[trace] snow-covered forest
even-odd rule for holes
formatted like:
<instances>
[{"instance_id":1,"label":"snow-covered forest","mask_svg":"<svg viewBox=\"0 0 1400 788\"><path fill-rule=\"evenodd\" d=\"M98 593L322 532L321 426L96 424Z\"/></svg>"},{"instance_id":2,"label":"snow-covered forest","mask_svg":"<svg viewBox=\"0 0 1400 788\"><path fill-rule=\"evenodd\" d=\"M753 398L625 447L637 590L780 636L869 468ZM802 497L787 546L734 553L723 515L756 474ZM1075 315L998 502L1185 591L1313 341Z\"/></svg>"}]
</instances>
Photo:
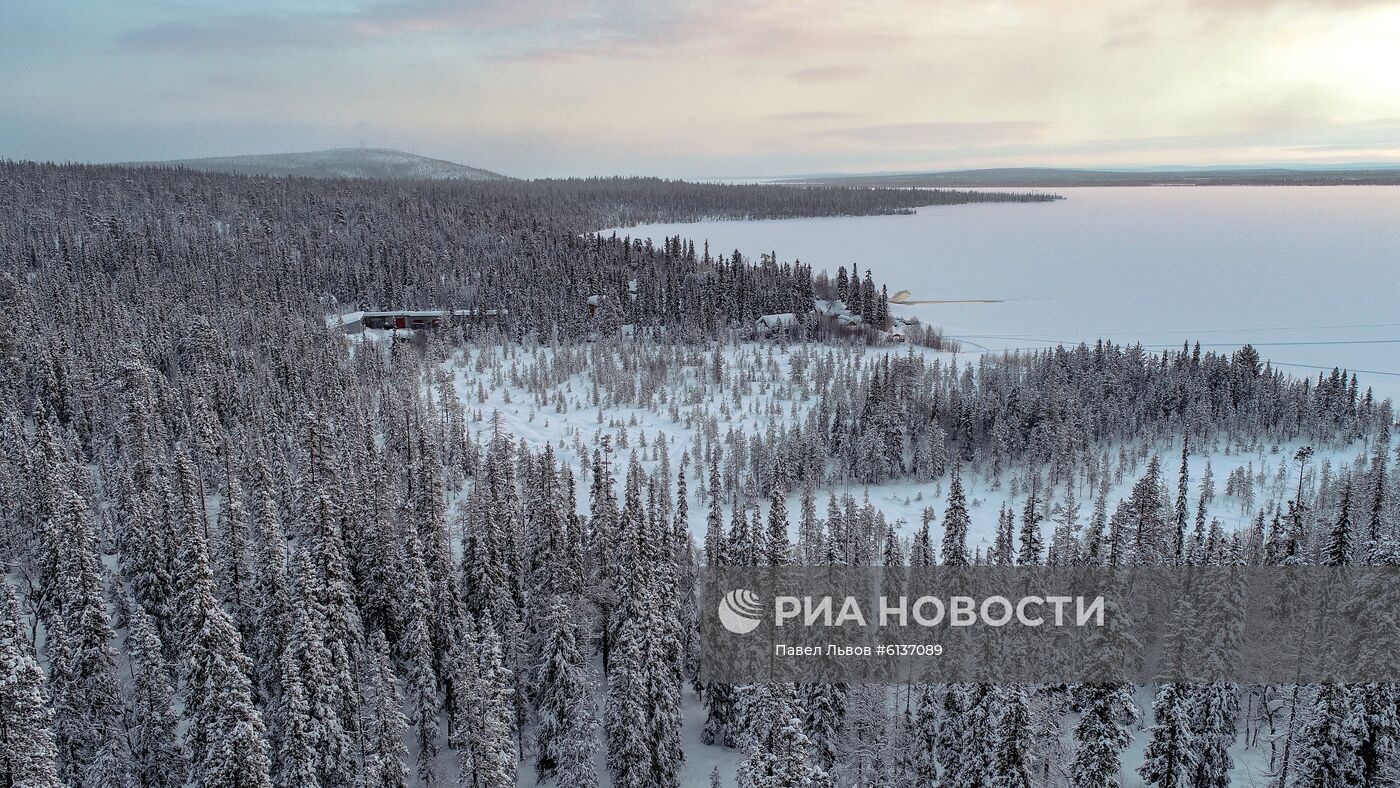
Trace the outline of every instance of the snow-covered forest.
<instances>
[{"instance_id":1,"label":"snow-covered forest","mask_svg":"<svg viewBox=\"0 0 1400 788\"><path fill-rule=\"evenodd\" d=\"M775 253L752 259L674 238L659 246L592 232L647 221L878 214L976 200L1051 198L957 192L704 185L646 179L436 183L271 179L168 170L0 163L0 561L0 786L471 786L849 786L1048 787L1391 786L1400 781L1398 697L1391 685L725 685L700 682L695 577L700 565L1400 565L1400 490L1392 410L1341 369L1304 379L1274 369L1254 348L1153 352L1112 342L1003 355L959 353L928 327L892 344L887 295L870 272L819 271ZM428 331L342 330L339 314L391 310L485 310ZM863 329L840 331L813 310L838 297ZM783 312L799 316L790 329L759 340L754 321Z\"/></svg>"}]
</instances>

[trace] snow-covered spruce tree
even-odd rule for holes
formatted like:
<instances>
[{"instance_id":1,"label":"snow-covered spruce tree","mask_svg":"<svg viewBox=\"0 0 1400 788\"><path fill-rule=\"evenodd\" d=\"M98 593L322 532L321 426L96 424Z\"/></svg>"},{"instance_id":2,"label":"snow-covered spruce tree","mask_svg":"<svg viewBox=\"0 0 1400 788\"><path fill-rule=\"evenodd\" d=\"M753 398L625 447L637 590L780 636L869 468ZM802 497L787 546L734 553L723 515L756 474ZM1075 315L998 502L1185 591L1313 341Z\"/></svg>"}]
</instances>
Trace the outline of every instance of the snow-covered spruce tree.
<instances>
[{"instance_id":1,"label":"snow-covered spruce tree","mask_svg":"<svg viewBox=\"0 0 1400 788\"><path fill-rule=\"evenodd\" d=\"M61 788L64 784L58 776L58 754L52 730L53 713L49 702L45 679L24 632L25 626L15 591L6 580L0 579L4 594L0 601L0 709L5 710L0 716L0 784L17 788Z\"/></svg>"},{"instance_id":2,"label":"snow-covered spruce tree","mask_svg":"<svg viewBox=\"0 0 1400 788\"><path fill-rule=\"evenodd\" d=\"M624 788L641 788L650 785L650 743L646 740L644 726L640 723L646 718L645 695L645 645L634 630L640 629L640 623L630 622L625 626L617 643L613 668L608 678L607 700L604 721L608 755L607 764L614 785Z\"/></svg>"},{"instance_id":3,"label":"snow-covered spruce tree","mask_svg":"<svg viewBox=\"0 0 1400 788\"><path fill-rule=\"evenodd\" d=\"M279 683L282 689L276 707L271 715L270 739L273 743L271 767L272 784L280 788L314 784L318 782L319 755L316 748L312 717L312 702L297 658L289 651L283 654Z\"/></svg>"},{"instance_id":4,"label":"snow-covered spruce tree","mask_svg":"<svg viewBox=\"0 0 1400 788\"><path fill-rule=\"evenodd\" d=\"M642 568L627 585L626 602L621 609L622 625L617 638L620 656L609 678L605 726L609 752L608 763L615 785L676 787L684 755L680 745L680 677L674 619L666 603L651 590L651 571ZM646 541L633 538L629 550L639 550Z\"/></svg>"},{"instance_id":5,"label":"snow-covered spruce tree","mask_svg":"<svg viewBox=\"0 0 1400 788\"><path fill-rule=\"evenodd\" d=\"M1236 736L1236 717L1239 705L1236 688L1228 684L1217 682L1196 686L1191 693L1191 728L1195 743L1193 749L1195 756L1192 780L1193 788L1222 788L1229 785L1232 761L1228 751Z\"/></svg>"},{"instance_id":6,"label":"snow-covered spruce tree","mask_svg":"<svg viewBox=\"0 0 1400 788\"><path fill-rule=\"evenodd\" d=\"M841 742L841 732L844 728L846 707L846 687L842 684L821 682L802 685L801 708L804 713L803 728L810 742L815 765L829 773L833 771L839 757Z\"/></svg>"},{"instance_id":7,"label":"snow-covered spruce tree","mask_svg":"<svg viewBox=\"0 0 1400 788\"><path fill-rule=\"evenodd\" d=\"M1189 438L1183 437L1182 444L1181 459L1178 477L1178 486L1173 513L1172 544L1172 554L1173 565L1180 566L1186 562L1186 535L1189 508L1187 498L1189 487L1189 475L1188 454Z\"/></svg>"},{"instance_id":8,"label":"snow-covered spruce tree","mask_svg":"<svg viewBox=\"0 0 1400 788\"><path fill-rule=\"evenodd\" d=\"M959 467L955 467L952 472L948 500L943 522L944 533L942 538L941 557L942 564L947 567L964 567L970 564L967 541L970 521L961 480L961 471Z\"/></svg>"},{"instance_id":9,"label":"snow-covered spruce tree","mask_svg":"<svg viewBox=\"0 0 1400 788\"><path fill-rule=\"evenodd\" d=\"M1312 712L1299 734L1298 750L1294 754L1297 776L1295 784L1298 788L1331 788L1335 786L1357 786L1363 784L1362 765L1357 755L1357 726L1363 714L1354 705L1344 686L1332 683L1318 686Z\"/></svg>"},{"instance_id":10,"label":"snow-covered spruce tree","mask_svg":"<svg viewBox=\"0 0 1400 788\"><path fill-rule=\"evenodd\" d=\"M467 726L464 746L459 749L459 771L457 782L458 788L509 788L516 784L519 758L514 725L513 677L504 664L500 638L489 613L475 626L468 622L462 645L475 668L473 684L466 688L469 693Z\"/></svg>"},{"instance_id":11,"label":"snow-covered spruce tree","mask_svg":"<svg viewBox=\"0 0 1400 788\"><path fill-rule=\"evenodd\" d=\"M936 785L939 771L938 762L938 741L940 718L940 694L937 685L924 684L917 687L910 725L910 740L908 744L911 749L912 777L917 785Z\"/></svg>"},{"instance_id":12,"label":"snow-covered spruce tree","mask_svg":"<svg viewBox=\"0 0 1400 788\"><path fill-rule=\"evenodd\" d=\"M1009 685L998 692L998 711L995 721L995 731L990 768L991 785L995 788L1029 788L1031 784L1029 699L1024 688L1018 685Z\"/></svg>"},{"instance_id":13,"label":"snow-covered spruce tree","mask_svg":"<svg viewBox=\"0 0 1400 788\"><path fill-rule=\"evenodd\" d=\"M255 578L251 549L249 519L241 485L236 476L229 470L222 490L223 496L217 519L216 558L216 579L223 604L238 628L243 642L251 643L255 623L254 600L258 592L253 585Z\"/></svg>"},{"instance_id":14,"label":"snow-covered spruce tree","mask_svg":"<svg viewBox=\"0 0 1400 788\"><path fill-rule=\"evenodd\" d=\"M1091 661L1085 668L1093 683L1078 685L1076 694L1081 713L1073 731L1077 746L1070 770L1071 788L1115 788L1119 785L1123 753L1133 739L1132 727L1138 721L1139 713L1133 698L1132 685L1125 681L1128 667L1136 657L1141 644L1128 630L1130 622L1111 593L1105 600L1105 626L1091 631L1085 651Z\"/></svg>"},{"instance_id":15,"label":"snow-covered spruce tree","mask_svg":"<svg viewBox=\"0 0 1400 788\"><path fill-rule=\"evenodd\" d=\"M410 522L404 525L401 564L405 571L401 593L404 609L396 613L403 619L402 636L398 645L401 657L406 662L408 691L413 712L418 780L425 786L433 786L437 780L436 760L438 755L439 714L438 677L435 669L430 620L431 590L426 568L422 559L421 547L414 524ZM463 678L460 686L453 686L453 693L466 693L475 678ZM457 643L457 662L469 659L465 644ZM458 726L465 730L465 711L456 717ZM475 677L474 665L469 675Z\"/></svg>"},{"instance_id":16,"label":"snow-covered spruce tree","mask_svg":"<svg viewBox=\"0 0 1400 788\"><path fill-rule=\"evenodd\" d=\"M280 678L282 659L293 627L292 594L286 567L287 542L283 532L278 504L274 496L274 484L271 472L266 462L259 457L254 469L254 571L257 593L252 596L252 639L246 645L253 664L255 696L264 708L275 708L280 700L281 689Z\"/></svg>"},{"instance_id":17,"label":"snow-covered spruce tree","mask_svg":"<svg viewBox=\"0 0 1400 788\"><path fill-rule=\"evenodd\" d=\"M1165 511L1166 493L1162 483L1159 456L1153 455L1150 459L1145 473L1135 484L1127 503L1129 538L1131 542L1132 559L1136 565L1146 566L1158 564L1171 553L1170 541L1166 534L1167 522Z\"/></svg>"},{"instance_id":18,"label":"snow-covered spruce tree","mask_svg":"<svg viewBox=\"0 0 1400 788\"><path fill-rule=\"evenodd\" d=\"M1071 785L1075 788L1115 788L1120 785L1121 756L1132 740L1132 726L1138 717L1129 684L1085 684L1079 690L1079 700L1083 710L1073 730L1078 746L1071 768Z\"/></svg>"},{"instance_id":19,"label":"snow-covered spruce tree","mask_svg":"<svg viewBox=\"0 0 1400 788\"><path fill-rule=\"evenodd\" d=\"M1018 537L1018 548L1016 563L1022 566L1038 565L1042 563L1043 557L1044 542L1040 526L1044 516L1040 506L1039 478L1036 472L1032 477L1031 485L1022 513L1022 522Z\"/></svg>"},{"instance_id":20,"label":"snow-covered spruce tree","mask_svg":"<svg viewBox=\"0 0 1400 788\"><path fill-rule=\"evenodd\" d=\"M186 634L184 715L188 721L187 742L195 787L238 786L242 788L266 788L271 785L264 724L252 698L251 664L243 652L237 628L216 600L203 529L189 518L181 535L181 563L185 573L182 629Z\"/></svg>"},{"instance_id":21,"label":"snow-covered spruce tree","mask_svg":"<svg viewBox=\"0 0 1400 788\"><path fill-rule=\"evenodd\" d=\"M58 748L61 777L74 786L103 786L122 783L130 778L130 754L124 737L120 736L123 712L116 675L116 654L112 646L113 634L106 612L99 559L88 519L87 504L77 492L69 490L64 493L50 534L57 540L58 563L54 579L57 584L56 608L46 645L51 666L50 677L55 712L54 731Z\"/></svg>"},{"instance_id":22,"label":"snow-covered spruce tree","mask_svg":"<svg viewBox=\"0 0 1400 788\"><path fill-rule=\"evenodd\" d=\"M367 655L370 660L367 671L371 696L367 705L368 715L365 726L364 788L407 788L410 773L406 762L407 752L404 742L408 727L398 690L398 680L391 662L388 643L382 632L376 630L368 645Z\"/></svg>"},{"instance_id":23,"label":"snow-covered spruce tree","mask_svg":"<svg viewBox=\"0 0 1400 788\"><path fill-rule=\"evenodd\" d=\"M1174 682L1166 682L1159 686L1153 706L1153 723L1148 732L1149 739L1144 755L1144 760L1138 771L1145 784L1162 788L1188 788L1195 761L1195 756L1189 722L1189 698L1182 685Z\"/></svg>"},{"instance_id":24,"label":"snow-covered spruce tree","mask_svg":"<svg viewBox=\"0 0 1400 788\"><path fill-rule=\"evenodd\" d=\"M308 416L306 442L307 468L301 481L302 509L298 531L305 535L304 553L308 566L304 577L299 577L301 605L306 607L327 653L324 667L314 666L318 675L313 675L313 666L303 660L303 677L314 699L318 691L325 693L346 742L352 744L359 737L359 716L357 674L362 656L364 637L351 574L346 560L334 474L328 458L329 442L328 431L318 419ZM358 770L353 758L335 758L333 785L353 781ZM317 685L323 682L328 686L319 690ZM331 739L341 740L337 732Z\"/></svg>"},{"instance_id":25,"label":"snow-covered spruce tree","mask_svg":"<svg viewBox=\"0 0 1400 788\"><path fill-rule=\"evenodd\" d=\"M175 693L164 657L164 650L153 620L133 598L128 601L128 628L127 639L132 685L127 712L127 734L131 744L132 776L140 785L155 788L178 788L186 783L189 770L188 756L178 736L178 719L174 706Z\"/></svg>"},{"instance_id":26,"label":"snow-covered spruce tree","mask_svg":"<svg viewBox=\"0 0 1400 788\"><path fill-rule=\"evenodd\" d=\"M358 712L358 695L349 699L344 698L345 683L337 674L337 664L326 636L327 621L317 593L316 569L308 552L298 551L295 563L296 597L293 628L287 651L286 669L296 673L283 676L283 684L299 680L304 688L307 705L307 717L304 722L309 747L315 754L315 771L319 783L328 786L345 786L355 779L358 763L356 741L344 725L341 712L348 705L354 705ZM289 705L288 713L296 713L294 707ZM293 726L304 724L299 719Z\"/></svg>"},{"instance_id":27,"label":"snow-covered spruce tree","mask_svg":"<svg viewBox=\"0 0 1400 788\"><path fill-rule=\"evenodd\" d=\"M588 677L586 664L578 645L577 628L566 605L556 598L548 613L547 636L543 661L536 672L539 684L537 710L538 722L535 732L535 767L538 781L554 776L564 760L576 757L583 748L579 745L591 741L596 722L593 697L593 683Z\"/></svg>"},{"instance_id":28,"label":"snow-covered spruce tree","mask_svg":"<svg viewBox=\"0 0 1400 788\"><path fill-rule=\"evenodd\" d=\"M761 723L756 728L754 738L748 743L746 756L739 764L736 781L741 788L829 788L834 784L826 771L812 761L810 743L802 729L802 724L794 703L794 688L790 683L771 684L765 697L766 707L763 711Z\"/></svg>"},{"instance_id":29,"label":"snow-covered spruce tree","mask_svg":"<svg viewBox=\"0 0 1400 788\"><path fill-rule=\"evenodd\" d=\"M679 645L674 636L674 622L657 619L650 626L647 647L649 668L646 678L647 735L650 741L652 784L668 788L679 786L680 772L685 759L685 754L681 744L682 724L680 693L682 689L679 661Z\"/></svg>"},{"instance_id":30,"label":"snow-covered spruce tree","mask_svg":"<svg viewBox=\"0 0 1400 788\"><path fill-rule=\"evenodd\" d=\"M840 771L845 772L841 779L848 779L857 784L879 784L887 778L896 758L892 752L891 719L887 689L884 685L870 684L852 684L847 688L845 722L840 750Z\"/></svg>"}]
</instances>

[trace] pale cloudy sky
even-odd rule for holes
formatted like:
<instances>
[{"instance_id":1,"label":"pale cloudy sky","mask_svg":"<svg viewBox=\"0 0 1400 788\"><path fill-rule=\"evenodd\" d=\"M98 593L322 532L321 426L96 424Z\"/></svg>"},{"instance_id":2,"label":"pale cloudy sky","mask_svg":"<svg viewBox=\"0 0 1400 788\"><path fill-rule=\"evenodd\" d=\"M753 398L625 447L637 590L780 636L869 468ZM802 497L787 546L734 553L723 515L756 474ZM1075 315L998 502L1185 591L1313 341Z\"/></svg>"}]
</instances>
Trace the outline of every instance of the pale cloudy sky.
<instances>
[{"instance_id":1,"label":"pale cloudy sky","mask_svg":"<svg viewBox=\"0 0 1400 788\"><path fill-rule=\"evenodd\" d=\"M12 0L0 3L0 157L106 161L303 150L364 144L405 149L523 176L632 173L695 177L992 166L1116 166L1291 162L1400 162L1400 0L627 0L319 0Z\"/></svg>"}]
</instances>

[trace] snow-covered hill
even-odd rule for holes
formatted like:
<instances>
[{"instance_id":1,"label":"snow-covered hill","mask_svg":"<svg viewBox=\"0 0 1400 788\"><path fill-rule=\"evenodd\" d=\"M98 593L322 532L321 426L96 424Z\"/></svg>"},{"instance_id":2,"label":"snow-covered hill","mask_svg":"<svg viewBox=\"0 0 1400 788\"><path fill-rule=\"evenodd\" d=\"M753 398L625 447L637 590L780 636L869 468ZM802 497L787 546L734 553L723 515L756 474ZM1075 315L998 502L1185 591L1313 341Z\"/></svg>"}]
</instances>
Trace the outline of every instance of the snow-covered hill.
<instances>
[{"instance_id":1,"label":"snow-covered hill","mask_svg":"<svg viewBox=\"0 0 1400 788\"><path fill-rule=\"evenodd\" d=\"M338 148L329 150L295 153L248 155L133 163L145 166L180 167L196 170L254 175L295 176L329 178L439 179L450 180L509 180L507 176L483 169L386 148Z\"/></svg>"}]
</instances>

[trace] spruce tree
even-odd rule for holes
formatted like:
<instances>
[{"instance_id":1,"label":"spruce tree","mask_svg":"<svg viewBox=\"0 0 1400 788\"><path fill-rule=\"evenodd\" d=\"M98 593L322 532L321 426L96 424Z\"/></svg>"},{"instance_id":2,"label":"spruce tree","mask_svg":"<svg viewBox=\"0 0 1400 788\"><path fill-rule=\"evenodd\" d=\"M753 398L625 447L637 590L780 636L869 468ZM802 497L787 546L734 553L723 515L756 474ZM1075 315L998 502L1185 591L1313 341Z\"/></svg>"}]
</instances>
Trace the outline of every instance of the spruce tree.
<instances>
[{"instance_id":1,"label":"spruce tree","mask_svg":"<svg viewBox=\"0 0 1400 788\"><path fill-rule=\"evenodd\" d=\"M376 631L370 640L367 654L370 660L368 674L371 697L368 705L369 717L365 726L365 757L364 788L407 788L410 773L406 764L407 753L404 741L408 725L402 710L397 678L391 663L388 642L381 631Z\"/></svg>"},{"instance_id":2,"label":"spruce tree","mask_svg":"<svg viewBox=\"0 0 1400 788\"><path fill-rule=\"evenodd\" d=\"M1031 734L1029 712L1029 700L1024 689L1018 685L1011 685L1001 691L992 752L991 771L991 785L995 788L1029 788L1031 784L1030 759Z\"/></svg>"},{"instance_id":3,"label":"spruce tree","mask_svg":"<svg viewBox=\"0 0 1400 788\"><path fill-rule=\"evenodd\" d=\"M942 540L941 559L943 565L949 567L964 567L970 564L967 543L970 522L961 481L960 468L954 468L943 523L944 532Z\"/></svg>"},{"instance_id":4,"label":"spruce tree","mask_svg":"<svg viewBox=\"0 0 1400 788\"><path fill-rule=\"evenodd\" d=\"M1195 756L1189 722L1188 698L1181 685L1173 682L1160 684L1153 706L1153 723L1148 733L1149 739L1144 755L1144 760L1138 771L1145 784L1162 788L1188 788L1195 761Z\"/></svg>"},{"instance_id":5,"label":"spruce tree","mask_svg":"<svg viewBox=\"0 0 1400 788\"><path fill-rule=\"evenodd\" d=\"M116 675L116 654L112 644L113 634L105 608L100 563L89 522L86 502L75 491L64 491L51 532L60 541L57 547L58 562L55 573L57 610L50 628L47 646L55 711L54 728L59 754L60 773L64 780L76 786L120 784L129 778L130 754L120 733L123 712Z\"/></svg>"},{"instance_id":6,"label":"spruce tree","mask_svg":"<svg viewBox=\"0 0 1400 788\"><path fill-rule=\"evenodd\" d=\"M253 701L251 664L243 652L238 631L216 599L202 528L191 518L182 535L182 563L186 570L185 625L182 630L187 633L185 665L185 716L188 721L187 740L196 788L236 785L242 788L263 788L271 785L263 721Z\"/></svg>"},{"instance_id":7,"label":"spruce tree","mask_svg":"<svg viewBox=\"0 0 1400 788\"><path fill-rule=\"evenodd\" d=\"M50 706L45 679L24 632L25 626L14 589L5 580L0 579L4 594L0 602L0 709L5 710L0 716L0 784L17 788L61 788L64 784L58 773L58 753L52 729L53 712Z\"/></svg>"},{"instance_id":8,"label":"spruce tree","mask_svg":"<svg viewBox=\"0 0 1400 788\"><path fill-rule=\"evenodd\" d=\"M1318 688L1312 714L1300 732L1300 750L1295 754L1298 777L1295 785L1299 788L1333 788L1337 786L1356 786L1362 784L1362 764L1357 756L1355 726L1361 716L1342 684L1327 683Z\"/></svg>"},{"instance_id":9,"label":"spruce tree","mask_svg":"<svg viewBox=\"0 0 1400 788\"><path fill-rule=\"evenodd\" d=\"M565 604L556 599L549 611L548 634L543 661L537 671L539 686L537 709L538 721L535 733L535 768L538 781L543 781L559 771L562 763L581 754L583 739L591 740L596 721L596 714L593 707L593 683L588 679L586 664L577 642L577 628ZM575 770L582 764L573 763Z\"/></svg>"},{"instance_id":10,"label":"spruce tree","mask_svg":"<svg viewBox=\"0 0 1400 788\"><path fill-rule=\"evenodd\" d=\"M132 684L127 716L127 729L132 751L132 775L141 785L156 788L178 788L185 784L189 768L187 755L177 733L179 719L174 707L175 692L164 658L164 650L153 620L132 598L128 603L128 631L127 638Z\"/></svg>"}]
</instances>

